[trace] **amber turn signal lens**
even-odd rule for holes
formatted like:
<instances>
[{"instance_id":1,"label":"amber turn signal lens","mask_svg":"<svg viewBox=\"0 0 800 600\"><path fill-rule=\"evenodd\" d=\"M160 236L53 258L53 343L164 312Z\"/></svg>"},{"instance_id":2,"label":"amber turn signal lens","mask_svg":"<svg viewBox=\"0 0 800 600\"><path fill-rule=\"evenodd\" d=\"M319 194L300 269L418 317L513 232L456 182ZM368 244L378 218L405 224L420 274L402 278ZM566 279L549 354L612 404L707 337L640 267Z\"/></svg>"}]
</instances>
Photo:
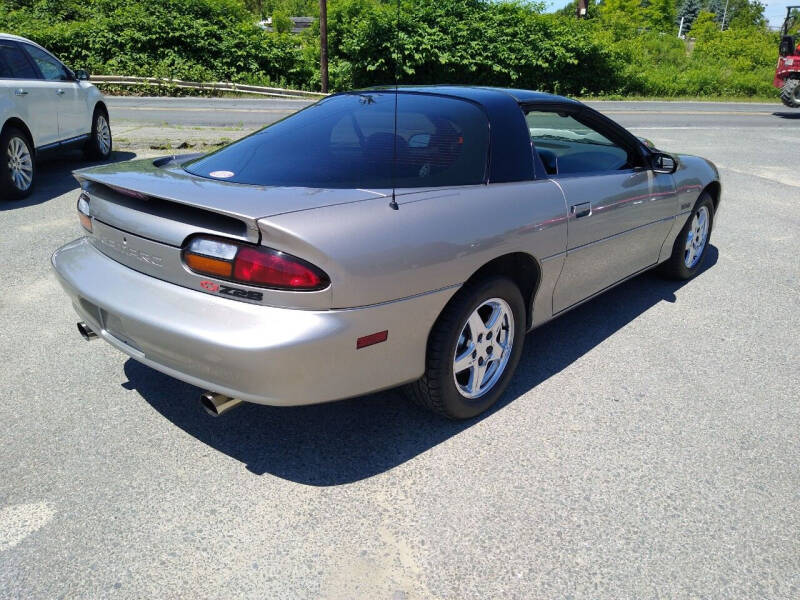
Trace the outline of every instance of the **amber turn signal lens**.
<instances>
[{"instance_id":1,"label":"amber turn signal lens","mask_svg":"<svg viewBox=\"0 0 800 600\"><path fill-rule=\"evenodd\" d=\"M192 270L211 275L216 275L225 278L230 278L232 273L233 266L231 262L214 258L194 254L186 253L185 258L186 263Z\"/></svg>"},{"instance_id":2,"label":"amber turn signal lens","mask_svg":"<svg viewBox=\"0 0 800 600\"><path fill-rule=\"evenodd\" d=\"M85 192L81 192L77 204L77 208L79 215L79 221L82 227L90 233L93 231L92 220L90 214L90 198Z\"/></svg>"},{"instance_id":3,"label":"amber turn signal lens","mask_svg":"<svg viewBox=\"0 0 800 600\"><path fill-rule=\"evenodd\" d=\"M214 276L249 285L274 289L298 291L312 291L324 289L330 284L330 280L326 274L316 267L299 258L274 249L257 246L247 245L237 241L228 241L223 238L204 236L196 236L191 239L183 252L184 261L187 267L198 274Z\"/></svg>"},{"instance_id":4,"label":"amber turn signal lens","mask_svg":"<svg viewBox=\"0 0 800 600\"><path fill-rule=\"evenodd\" d=\"M92 221L90 217L82 213L79 213L79 221L82 227L89 232L93 231Z\"/></svg>"}]
</instances>

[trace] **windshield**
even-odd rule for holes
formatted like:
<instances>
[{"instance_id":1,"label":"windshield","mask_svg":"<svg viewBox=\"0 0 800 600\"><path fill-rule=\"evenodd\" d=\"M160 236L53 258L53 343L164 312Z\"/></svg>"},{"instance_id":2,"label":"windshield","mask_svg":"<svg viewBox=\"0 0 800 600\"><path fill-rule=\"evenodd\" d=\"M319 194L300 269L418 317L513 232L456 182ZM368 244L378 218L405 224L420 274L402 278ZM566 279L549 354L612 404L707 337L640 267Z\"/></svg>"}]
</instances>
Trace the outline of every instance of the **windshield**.
<instances>
[{"instance_id":1,"label":"windshield","mask_svg":"<svg viewBox=\"0 0 800 600\"><path fill-rule=\"evenodd\" d=\"M423 94L397 93L397 135L395 135L395 93L382 91L353 93L329 97L252 135L190 163L185 170L198 176L252 185L328 188L390 188L447 186L477 184L485 182L488 152L489 128L487 118L481 109L469 102L453 98Z\"/></svg>"},{"instance_id":2,"label":"windshield","mask_svg":"<svg viewBox=\"0 0 800 600\"><path fill-rule=\"evenodd\" d=\"M796 35L800 27L800 9L796 8L793 8L787 12L787 17L784 22L783 31L783 35Z\"/></svg>"}]
</instances>

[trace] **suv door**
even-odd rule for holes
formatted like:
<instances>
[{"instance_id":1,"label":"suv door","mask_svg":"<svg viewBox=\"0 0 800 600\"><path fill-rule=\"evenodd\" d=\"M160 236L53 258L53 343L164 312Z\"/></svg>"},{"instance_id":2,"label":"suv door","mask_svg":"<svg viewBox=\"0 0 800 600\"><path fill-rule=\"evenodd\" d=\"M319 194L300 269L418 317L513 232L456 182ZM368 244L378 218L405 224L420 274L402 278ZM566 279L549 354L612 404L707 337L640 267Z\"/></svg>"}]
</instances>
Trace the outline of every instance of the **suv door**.
<instances>
[{"instance_id":1,"label":"suv door","mask_svg":"<svg viewBox=\"0 0 800 600\"><path fill-rule=\"evenodd\" d=\"M91 120L86 103L86 94L69 70L59 61L49 53L24 41L21 45L36 65L55 97L58 115L59 140L66 140L90 133L91 128Z\"/></svg>"},{"instance_id":2,"label":"suv door","mask_svg":"<svg viewBox=\"0 0 800 600\"><path fill-rule=\"evenodd\" d=\"M677 213L677 197L671 175L657 175L649 168L635 138L624 135L597 119L592 119L593 112L580 108L565 112L563 108L548 110L537 109L525 111L533 146L549 177L561 185L569 208L567 256L553 295L553 312L558 313L657 262L662 244L671 226L670 218Z\"/></svg>"},{"instance_id":3,"label":"suv door","mask_svg":"<svg viewBox=\"0 0 800 600\"><path fill-rule=\"evenodd\" d=\"M23 50L17 42L10 40L0 40L0 61L4 66L0 83L5 87L10 88L10 95L17 114L30 129L36 148L55 143L59 140L57 105L57 99L48 86L41 78L37 68L30 58Z\"/></svg>"}]
</instances>

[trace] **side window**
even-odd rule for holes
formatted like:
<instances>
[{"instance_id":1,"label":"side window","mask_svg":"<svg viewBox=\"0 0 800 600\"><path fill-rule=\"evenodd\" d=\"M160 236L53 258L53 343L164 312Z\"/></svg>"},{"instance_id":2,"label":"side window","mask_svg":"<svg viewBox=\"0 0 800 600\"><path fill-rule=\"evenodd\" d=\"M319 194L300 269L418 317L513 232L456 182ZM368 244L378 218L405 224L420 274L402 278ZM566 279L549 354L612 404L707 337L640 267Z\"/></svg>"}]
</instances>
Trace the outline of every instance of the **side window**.
<instances>
[{"instance_id":1,"label":"side window","mask_svg":"<svg viewBox=\"0 0 800 600\"><path fill-rule=\"evenodd\" d=\"M19 79L39 79L39 77L29 60L21 48L14 44L0 43L0 78Z\"/></svg>"},{"instance_id":2,"label":"side window","mask_svg":"<svg viewBox=\"0 0 800 600\"><path fill-rule=\"evenodd\" d=\"M526 119L532 142L548 173L554 175L563 175L613 171L633 168L633 163L629 157L628 151L591 127L580 122L571 116L548 111L531 110L526 113Z\"/></svg>"},{"instance_id":3,"label":"side window","mask_svg":"<svg viewBox=\"0 0 800 600\"><path fill-rule=\"evenodd\" d=\"M66 71L62 64L47 53L31 45L25 44L25 49L37 65L45 80L54 81L63 81L69 79Z\"/></svg>"},{"instance_id":4,"label":"side window","mask_svg":"<svg viewBox=\"0 0 800 600\"><path fill-rule=\"evenodd\" d=\"M12 78L11 72L10 68L6 62L3 51L3 47L0 45L0 79L8 79Z\"/></svg>"}]
</instances>

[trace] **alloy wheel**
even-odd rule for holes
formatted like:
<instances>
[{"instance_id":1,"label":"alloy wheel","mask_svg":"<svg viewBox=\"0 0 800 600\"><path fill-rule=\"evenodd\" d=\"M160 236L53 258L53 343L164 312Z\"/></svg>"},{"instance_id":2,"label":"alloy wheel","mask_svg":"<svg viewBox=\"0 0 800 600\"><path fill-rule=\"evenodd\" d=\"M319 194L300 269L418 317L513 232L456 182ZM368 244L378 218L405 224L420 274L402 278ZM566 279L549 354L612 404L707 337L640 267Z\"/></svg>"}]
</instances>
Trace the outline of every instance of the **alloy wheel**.
<instances>
[{"instance_id":1,"label":"alloy wheel","mask_svg":"<svg viewBox=\"0 0 800 600\"><path fill-rule=\"evenodd\" d=\"M111 148L111 137L110 128L107 120L104 115L100 114L97 118L96 123L96 140L99 152L102 156L106 156L109 152Z\"/></svg>"},{"instance_id":2,"label":"alloy wheel","mask_svg":"<svg viewBox=\"0 0 800 600\"><path fill-rule=\"evenodd\" d=\"M462 327L453 359L453 374L457 390L464 397L471 400L479 398L487 393L493 388L504 372L512 352L514 337L514 316L509 304L501 298L492 298L485 301L474 310Z\"/></svg>"},{"instance_id":3,"label":"alloy wheel","mask_svg":"<svg viewBox=\"0 0 800 600\"><path fill-rule=\"evenodd\" d=\"M23 139L19 137L12 137L9 141L7 149L8 167L12 183L21 192L27 191L31 186L33 179L33 161L27 145Z\"/></svg>"},{"instance_id":4,"label":"alloy wheel","mask_svg":"<svg viewBox=\"0 0 800 600\"><path fill-rule=\"evenodd\" d=\"M694 214L690 228L686 240L684 256L684 262L687 268L693 268L699 261L703 253L708 238L709 222L709 212L707 206L701 206L698 211Z\"/></svg>"}]
</instances>

